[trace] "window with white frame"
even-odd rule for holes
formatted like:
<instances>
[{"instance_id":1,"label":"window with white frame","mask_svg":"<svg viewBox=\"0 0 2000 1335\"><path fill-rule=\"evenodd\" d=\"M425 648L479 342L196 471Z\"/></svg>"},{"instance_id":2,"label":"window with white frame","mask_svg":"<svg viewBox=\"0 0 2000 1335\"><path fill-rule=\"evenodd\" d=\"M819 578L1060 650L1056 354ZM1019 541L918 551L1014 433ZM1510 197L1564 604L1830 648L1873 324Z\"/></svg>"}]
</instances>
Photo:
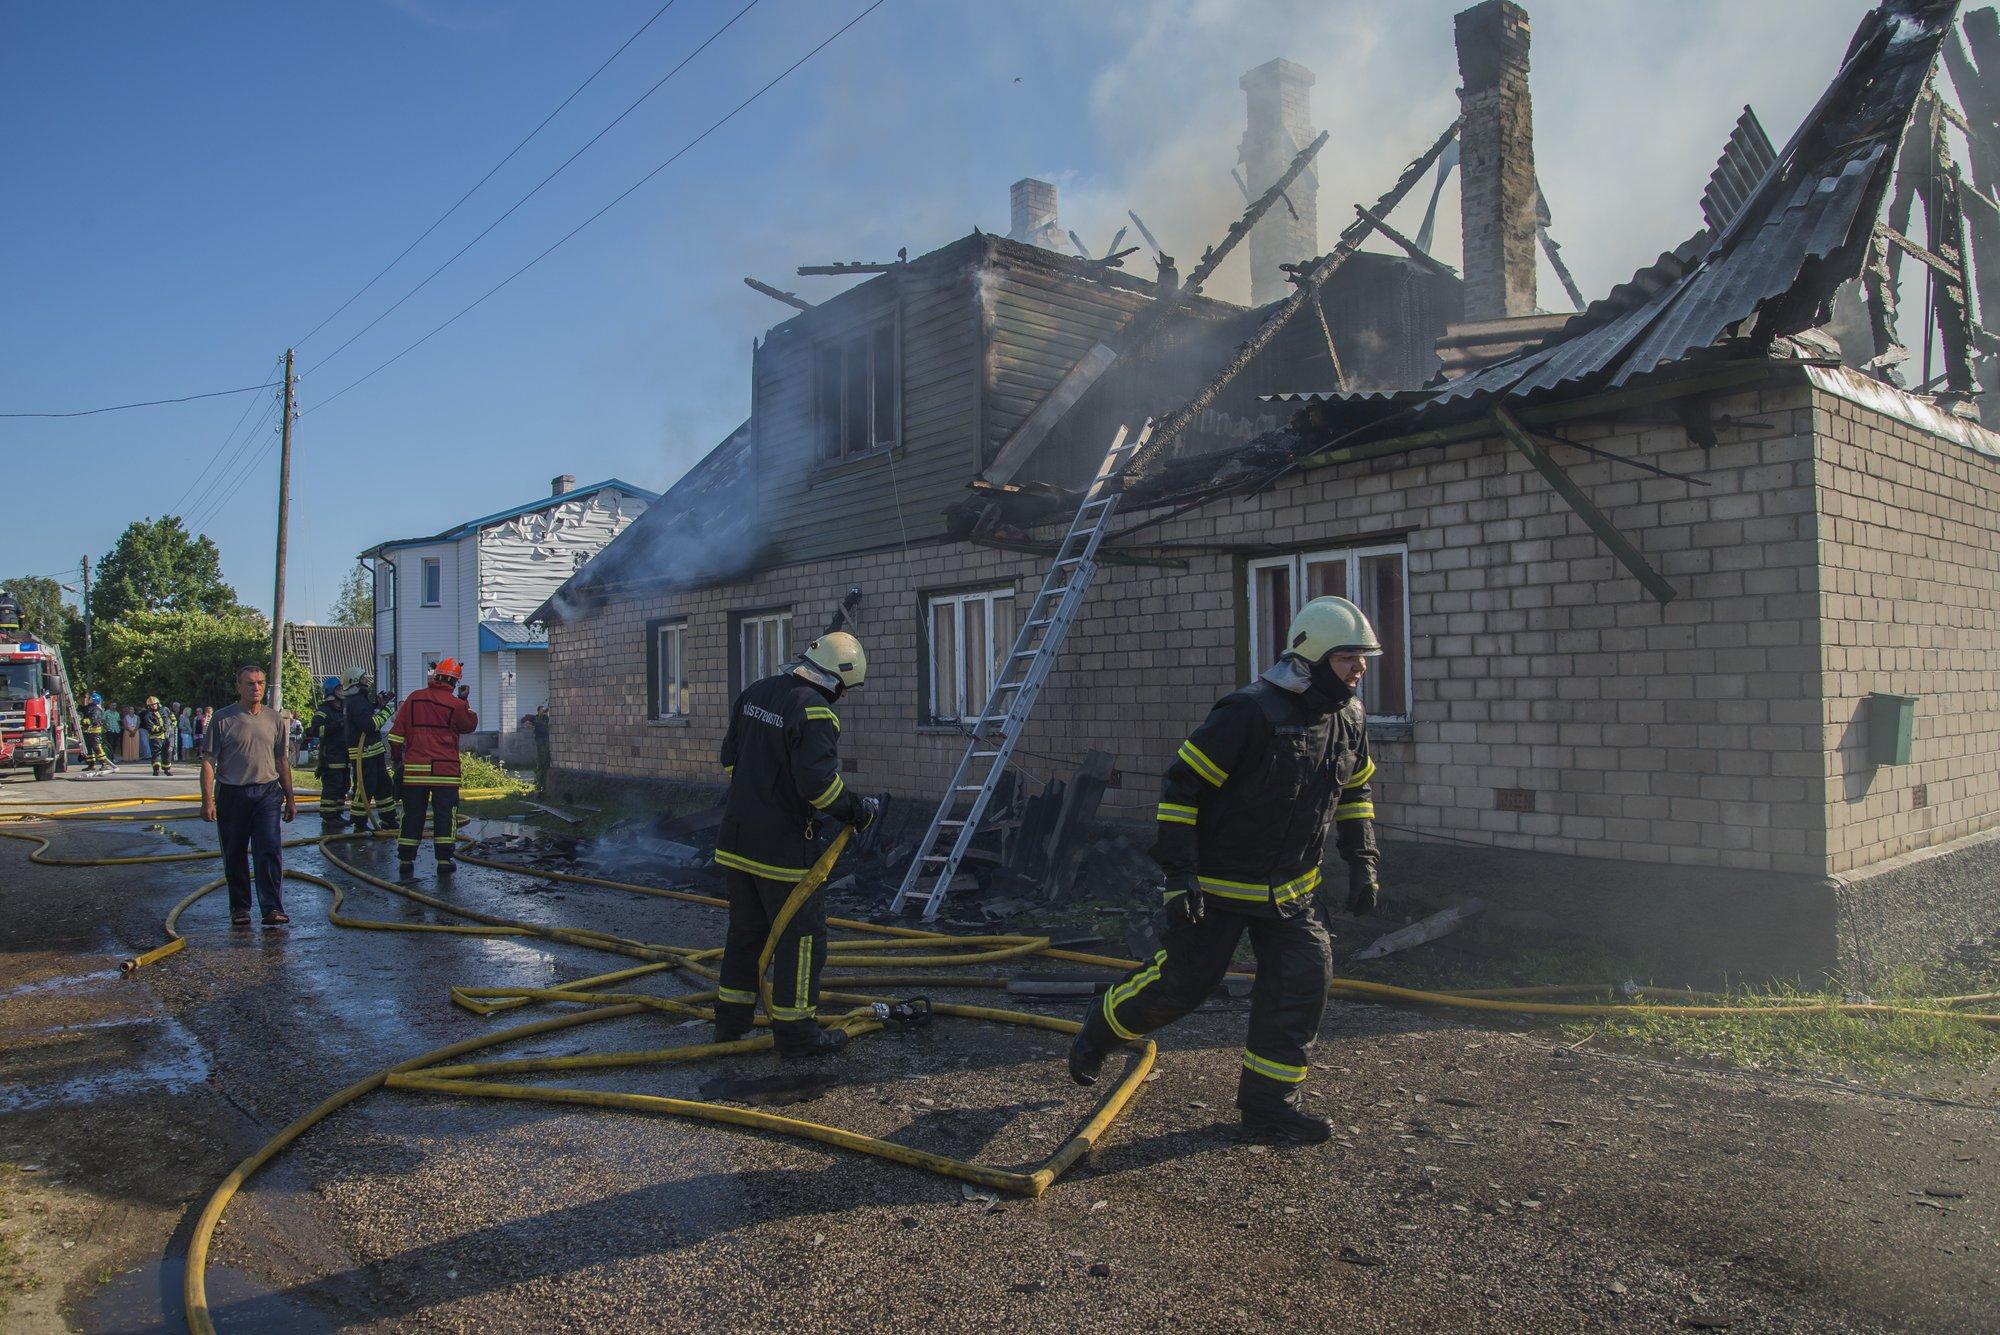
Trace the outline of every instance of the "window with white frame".
<instances>
[{"instance_id":1,"label":"window with white frame","mask_svg":"<svg viewBox=\"0 0 2000 1335\"><path fill-rule=\"evenodd\" d=\"M442 597L442 559L435 557L425 557L421 563L421 604L427 607L440 605Z\"/></svg>"},{"instance_id":2,"label":"window with white frame","mask_svg":"<svg viewBox=\"0 0 2000 1335\"><path fill-rule=\"evenodd\" d=\"M788 647L790 614L786 612L742 613L737 620L737 691L780 671L788 659Z\"/></svg>"},{"instance_id":3,"label":"window with white frame","mask_svg":"<svg viewBox=\"0 0 2000 1335\"><path fill-rule=\"evenodd\" d=\"M1301 553L1250 561L1247 593L1252 671L1263 671L1283 653L1289 622L1307 600L1328 595L1344 597L1358 604L1373 626L1385 652L1371 661L1360 692L1372 719L1407 720L1412 713L1407 588L1407 545L1393 544Z\"/></svg>"},{"instance_id":4,"label":"window with white frame","mask_svg":"<svg viewBox=\"0 0 2000 1335\"><path fill-rule=\"evenodd\" d=\"M927 603L929 674L926 717L930 722L953 722L974 716L986 705L992 684L1015 636L1014 591L1011 587L931 596Z\"/></svg>"},{"instance_id":5,"label":"window with white frame","mask_svg":"<svg viewBox=\"0 0 2000 1335\"><path fill-rule=\"evenodd\" d=\"M649 717L655 719L682 719L690 714L686 670L686 623L684 619L649 622L648 637Z\"/></svg>"}]
</instances>

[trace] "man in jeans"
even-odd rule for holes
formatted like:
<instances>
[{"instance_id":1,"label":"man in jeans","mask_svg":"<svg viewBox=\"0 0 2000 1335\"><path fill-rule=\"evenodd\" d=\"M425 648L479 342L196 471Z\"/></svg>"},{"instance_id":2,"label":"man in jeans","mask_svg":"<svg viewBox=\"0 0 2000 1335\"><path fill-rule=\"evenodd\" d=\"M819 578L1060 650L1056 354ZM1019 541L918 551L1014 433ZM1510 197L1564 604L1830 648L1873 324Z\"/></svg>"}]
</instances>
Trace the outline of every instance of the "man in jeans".
<instances>
[{"instance_id":1,"label":"man in jeans","mask_svg":"<svg viewBox=\"0 0 2000 1335\"><path fill-rule=\"evenodd\" d=\"M245 665L236 674L238 702L215 713L204 732L201 750L202 819L218 824L233 925L249 925L253 865L256 893L265 926L288 923L282 904L282 841L279 821L290 822L297 815L289 762L286 719L263 703L267 675L262 668Z\"/></svg>"}]
</instances>

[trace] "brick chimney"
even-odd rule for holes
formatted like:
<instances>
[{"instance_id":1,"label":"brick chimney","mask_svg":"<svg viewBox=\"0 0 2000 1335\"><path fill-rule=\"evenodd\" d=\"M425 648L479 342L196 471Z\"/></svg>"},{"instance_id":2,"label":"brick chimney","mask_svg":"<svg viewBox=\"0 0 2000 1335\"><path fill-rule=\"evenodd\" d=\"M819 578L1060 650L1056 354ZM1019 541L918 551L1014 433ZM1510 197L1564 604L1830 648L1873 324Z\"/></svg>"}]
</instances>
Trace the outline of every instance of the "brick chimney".
<instances>
[{"instance_id":1,"label":"brick chimney","mask_svg":"<svg viewBox=\"0 0 2000 1335\"><path fill-rule=\"evenodd\" d=\"M1249 71L1239 81L1247 100L1247 125L1238 151L1245 183L1253 196L1261 194L1280 178L1298 152L1315 138L1310 115L1310 91L1317 80L1309 69L1284 59L1274 59ZM1311 165L1286 192L1290 207L1280 200L1260 221L1249 237L1253 304L1261 305L1290 296L1292 285L1280 265L1313 259L1318 253L1317 176Z\"/></svg>"},{"instance_id":2,"label":"brick chimney","mask_svg":"<svg viewBox=\"0 0 2000 1335\"><path fill-rule=\"evenodd\" d=\"M1055 184L1032 178L1022 178L1010 187L1011 221L1009 239L1050 249L1066 250L1058 219L1058 193Z\"/></svg>"},{"instance_id":3,"label":"brick chimney","mask_svg":"<svg viewBox=\"0 0 2000 1335\"><path fill-rule=\"evenodd\" d=\"M1486 0L1455 16L1455 36L1461 79L1461 206L1463 241L1464 319L1469 322L1531 315L1536 308L1537 181L1534 160L1529 74L1530 23L1526 11L1510 0Z\"/></svg>"},{"instance_id":4,"label":"brick chimney","mask_svg":"<svg viewBox=\"0 0 2000 1335\"><path fill-rule=\"evenodd\" d=\"M574 475L565 474L554 477L551 481L551 495L560 497L565 494L575 486L576 479Z\"/></svg>"}]
</instances>

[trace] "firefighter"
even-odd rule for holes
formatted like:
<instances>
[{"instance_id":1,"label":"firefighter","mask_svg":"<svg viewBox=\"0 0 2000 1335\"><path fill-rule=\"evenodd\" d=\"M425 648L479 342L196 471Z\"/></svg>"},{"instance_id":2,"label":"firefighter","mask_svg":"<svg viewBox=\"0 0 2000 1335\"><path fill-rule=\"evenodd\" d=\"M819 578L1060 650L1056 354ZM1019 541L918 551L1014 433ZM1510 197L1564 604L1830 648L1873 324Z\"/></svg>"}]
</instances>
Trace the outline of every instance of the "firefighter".
<instances>
[{"instance_id":1,"label":"firefighter","mask_svg":"<svg viewBox=\"0 0 2000 1335\"><path fill-rule=\"evenodd\" d=\"M319 811L323 824L334 828L344 823L343 811L350 788L349 739L344 705L340 698L341 680L336 676L328 676L322 681L323 698L316 707L304 732L304 738L315 740L317 748L315 772L320 784Z\"/></svg>"},{"instance_id":2,"label":"firefighter","mask_svg":"<svg viewBox=\"0 0 2000 1335\"><path fill-rule=\"evenodd\" d=\"M751 1031L759 983L758 961L776 916L818 856L814 843L821 817L865 830L879 811L878 799L857 797L842 778L838 753L839 718L831 706L866 680L866 652L853 634L835 630L814 641L787 670L749 685L734 702L719 757L730 781L714 862L725 869L729 916L716 1008L715 1041L732 1042ZM823 1029L816 1018L819 981L828 949L824 903L815 895L791 918L773 953L771 1026L780 1057L807 1057L839 1051L849 1039L845 1031Z\"/></svg>"},{"instance_id":3,"label":"firefighter","mask_svg":"<svg viewBox=\"0 0 2000 1335\"><path fill-rule=\"evenodd\" d=\"M140 724L150 742L152 774L172 776L173 746L178 723L173 715L156 696L148 696L140 715Z\"/></svg>"},{"instance_id":4,"label":"firefighter","mask_svg":"<svg viewBox=\"0 0 2000 1335\"><path fill-rule=\"evenodd\" d=\"M391 829L399 824L398 799L388 770L387 744L382 735L394 712L390 706L378 703L366 668L349 673L341 698L347 730L350 789L347 816L358 828Z\"/></svg>"},{"instance_id":5,"label":"firefighter","mask_svg":"<svg viewBox=\"0 0 2000 1335\"><path fill-rule=\"evenodd\" d=\"M434 849L438 872L449 872L455 867L455 811L460 785L459 737L478 728L477 714L467 705L468 688L458 684L463 671L456 659L444 658L432 669L427 685L408 696L394 714L385 735L392 764L397 773L402 811L397 850L400 867L408 872L414 865L428 807L431 811Z\"/></svg>"},{"instance_id":6,"label":"firefighter","mask_svg":"<svg viewBox=\"0 0 2000 1335\"><path fill-rule=\"evenodd\" d=\"M91 774L113 771L117 768L109 759L104 746L105 713L101 694L93 691L88 696L81 713L81 726L83 735L85 755L84 773Z\"/></svg>"},{"instance_id":7,"label":"firefighter","mask_svg":"<svg viewBox=\"0 0 2000 1335\"><path fill-rule=\"evenodd\" d=\"M1166 875L1164 949L1110 990L1090 1011L1069 1055L1070 1073L1079 1084L1092 1084L1115 1044L1159 1028L1196 1009L1222 980L1243 934L1249 933L1258 965L1237 1097L1245 1132L1260 1139L1314 1143L1330 1138L1332 1123L1299 1110L1298 1102L1326 999L1329 971L1328 898L1319 881L1329 823L1338 830L1337 847L1348 869L1347 912L1370 914L1379 898L1370 783L1374 774L1358 687L1380 645L1361 609L1343 598L1323 597L1307 603L1290 625L1286 652L1258 681L1223 698L1183 745L1165 775L1152 854Z\"/></svg>"}]
</instances>

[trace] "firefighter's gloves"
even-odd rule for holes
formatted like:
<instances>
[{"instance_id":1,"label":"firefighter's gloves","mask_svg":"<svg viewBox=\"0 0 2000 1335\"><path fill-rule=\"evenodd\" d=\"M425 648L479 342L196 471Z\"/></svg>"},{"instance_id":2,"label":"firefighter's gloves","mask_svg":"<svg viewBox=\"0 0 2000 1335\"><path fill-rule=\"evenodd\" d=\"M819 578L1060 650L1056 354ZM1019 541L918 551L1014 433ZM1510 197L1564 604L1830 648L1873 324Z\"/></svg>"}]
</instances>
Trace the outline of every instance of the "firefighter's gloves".
<instances>
[{"instance_id":1,"label":"firefighter's gloves","mask_svg":"<svg viewBox=\"0 0 2000 1335\"><path fill-rule=\"evenodd\" d=\"M1170 919L1188 925L1194 925L1201 920L1204 910L1204 895L1197 875L1192 871L1170 876L1163 908Z\"/></svg>"},{"instance_id":2,"label":"firefighter's gloves","mask_svg":"<svg viewBox=\"0 0 2000 1335\"><path fill-rule=\"evenodd\" d=\"M858 804L852 823L854 830L858 833L865 831L873 824L879 815L882 807L881 798L874 796L863 796L858 799Z\"/></svg>"},{"instance_id":3,"label":"firefighter's gloves","mask_svg":"<svg viewBox=\"0 0 2000 1335\"><path fill-rule=\"evenodd\" d=\"M1374 913L1378 907L1380 898L1380 888L1375 868L1372 864L1363 862L1351 865L1349 869L1349 891L1346 906L1347 913L1356 916L1364 916Z\"/></svg>"}]
</instances>

